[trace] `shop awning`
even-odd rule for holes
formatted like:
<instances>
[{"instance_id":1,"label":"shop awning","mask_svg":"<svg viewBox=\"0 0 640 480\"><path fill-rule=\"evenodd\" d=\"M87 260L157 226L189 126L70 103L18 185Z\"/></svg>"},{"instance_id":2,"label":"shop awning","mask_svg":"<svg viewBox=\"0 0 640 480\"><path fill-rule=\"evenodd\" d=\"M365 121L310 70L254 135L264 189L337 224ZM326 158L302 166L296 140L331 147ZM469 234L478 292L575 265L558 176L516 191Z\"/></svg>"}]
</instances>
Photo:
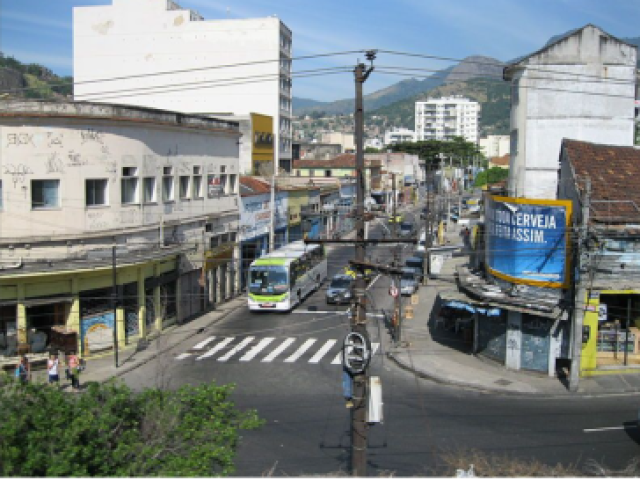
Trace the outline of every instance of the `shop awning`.
<instances>
[{"instance_id":1,"label":"shop awning","mask_svg":"<svg viewBox=\"0 0 640 480\"><path fill-rule=\"evenodd\" d=\"M454 309L467 311L471 313L479 313L486 316L500 316L501 312L500 308L486 308L480 307L463 302L454 300L443 302L443 307L452 308Z\"/></svg>"},{"instance_id":2,"label":"shop awning","mask_svg":"<svg viewBox=\"0 0 640 480\"><path fill-rule=\"evenodd\" d=\"M501 311L513 311L530 314L536 316L555 319L560 317L560 311L544 312L530 309L516 305L510 304L503 304L495 302L491 302L476 300L459 291L448 291L444 292L440 292L439 295L442 302L442 306L447 306L447 302L457 306L450 306L449 308L463 309L472 313L476 311L481 314L488 316L499 316ZM490 313L484 313L485 311Z\"/></svg>"}]
</instances>

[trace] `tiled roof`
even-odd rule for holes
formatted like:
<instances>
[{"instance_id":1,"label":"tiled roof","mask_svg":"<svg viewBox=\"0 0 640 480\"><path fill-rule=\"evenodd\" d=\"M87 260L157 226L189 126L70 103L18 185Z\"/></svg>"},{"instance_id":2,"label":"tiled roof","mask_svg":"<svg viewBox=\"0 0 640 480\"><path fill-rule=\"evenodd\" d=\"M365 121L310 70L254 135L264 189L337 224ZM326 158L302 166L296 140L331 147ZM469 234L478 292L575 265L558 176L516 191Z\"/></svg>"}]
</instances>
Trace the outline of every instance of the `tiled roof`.
<instances>
[{"instance_id":1,"label":"tiled roof","mask_svg":"<svg viewBox=\"0 0 640 480\"><path fill-rule=\"evenodd\" d=\"M241 196L249 196L262 194L270 192L270 185L264 180L256 177L246 176L240 176L240 190Z\"/></svg>"},{"instance_id":2,"label":"tiled roof","mask_svg":"<svg viewBox=\"0 0 640 480\"><path fill-rule=\"evenodd\" d=\"M505 166L509 166L510 162L510 156L511 155L507 154L500 157L492 157L489 162L495 165Z\"/></svg>"},{"instance_id":3,"label":"tiled roof","mask_svg":"<svg viewBox=\"0 0 640 480\"><path fill-rule=\"evenodd\" d=\"M298 160L294 161L293 166L294 169L305 168L355 168L356 158L356 154L341 154L331 159L325 160ZM373 160L365 159L365 165L368 167L381 167L381 160Z\"/></svg>"},{"instance_id":4,"label":"tiled roof","mask_svg":"<svg viewBox=\"0 0 640 480\"><path fill-rule=\"evenodd\" d=\"M583 189L584 179L587 175L591 182L591 216L594 221L622 222L632 220L637 224L640 220L640 150L632 147L600 144L564 139L562 145L563 157L568 159L578 180L578 188Z\"/></svg>"}]
</instances>

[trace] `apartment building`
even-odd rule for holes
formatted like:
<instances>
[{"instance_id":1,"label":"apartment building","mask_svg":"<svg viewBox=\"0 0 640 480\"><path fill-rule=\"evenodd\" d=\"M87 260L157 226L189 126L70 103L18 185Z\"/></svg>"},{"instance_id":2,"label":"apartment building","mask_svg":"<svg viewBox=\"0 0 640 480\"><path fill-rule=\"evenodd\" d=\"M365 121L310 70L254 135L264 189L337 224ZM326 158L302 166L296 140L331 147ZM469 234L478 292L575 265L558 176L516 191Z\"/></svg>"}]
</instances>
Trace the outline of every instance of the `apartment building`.
<instances>
[{"instance_id":1,"label":"apartment building","mask_svg":"<svg viewBox=\"0 0 640 480\"><path fill-rule=\"evenodd\" d=\"M460 96L451 96L453 97L430 98L427 101L415 102L415 129L416 141L435 140L449 140L456 136L462 137L469 142L477 143L480 108L479 103Z\"/></svg>"},{"instance_id":2,"label":"apartment building","mask_svg":"<svg viewBox=\"0 0 640 480\"><path fill-rule=\"evenodd\" d=\"M0 136L3 140L0 146L0 355L45 352L56 328L72 335L84 356L113 346L113 327L117 323L118 344L131 343L173 323L185 321L237 292L237 238L239 215L238 141L240 134L237 122L117 105L64 102L1 101ZM118 293L115 319L112 302L114 287Z\"/></svg>"},{"instance_id":3,"label":"apartment building","mask_svg":"<svg viewBox=\"0 0 640 480\"><path fill-rule=\"evenodd\" d=\"M278 17L206 20L195 11L183 8L173 0L112 0L112 5L75 7L73 12L74 92L76 100L125 104L156 108L192 114L229 114L244 115L259 113L273 117L274 141L274 154L280 168L290 172L291 164L291 118L292 114L291 77L292 32Z\"/></svg>"},{"instance_id":4,"label":"apartment building","mask_svg":"<svg viewBox=\"0 0 640 480\"><path fill-rule=\"evenodd\" d=\"M414 131L404 128L399 128L384 132L384 145L392 145L400 143L411 142L415 142L416 135Z\"/></svg>"},{"instance_id":5,"label":"apartment building","mask_svg":"<svg viewBox=\"0 0 640 480\"><path fill-rule=\"evenodd\" d=\"M479 147L481 152L488 158L501 157L510 153L510 135L488 135L488 136L479 140Z\"/></svg>"}]
</instances>

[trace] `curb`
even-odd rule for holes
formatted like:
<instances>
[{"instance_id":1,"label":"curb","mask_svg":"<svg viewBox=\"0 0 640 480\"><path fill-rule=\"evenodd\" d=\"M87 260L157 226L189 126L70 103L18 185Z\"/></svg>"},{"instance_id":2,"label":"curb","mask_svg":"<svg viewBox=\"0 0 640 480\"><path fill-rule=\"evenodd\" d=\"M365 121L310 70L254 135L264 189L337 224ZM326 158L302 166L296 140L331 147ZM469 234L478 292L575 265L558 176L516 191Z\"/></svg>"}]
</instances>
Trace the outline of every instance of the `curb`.
<instances>
[{"instance_id":1,"label":"curb","mask_svg":"<svg viewBox=\"0 0 640 480\"><path fill-rule=\"evenodd\" d=\"M115 378L122 376L157 358L157 357L187 340L199 334L198 329L180 340L168 346L161 350L157 351L149 357L142 360L135 364L118 371L113 375L104 380L100 381L101 384ZM212 321L202 328L208 328L222 320L242 307L244 305L238 305L221 314L218 318L213 319ZM161 338L161 336L157 338Z\"/></svg>"}]
</instances>

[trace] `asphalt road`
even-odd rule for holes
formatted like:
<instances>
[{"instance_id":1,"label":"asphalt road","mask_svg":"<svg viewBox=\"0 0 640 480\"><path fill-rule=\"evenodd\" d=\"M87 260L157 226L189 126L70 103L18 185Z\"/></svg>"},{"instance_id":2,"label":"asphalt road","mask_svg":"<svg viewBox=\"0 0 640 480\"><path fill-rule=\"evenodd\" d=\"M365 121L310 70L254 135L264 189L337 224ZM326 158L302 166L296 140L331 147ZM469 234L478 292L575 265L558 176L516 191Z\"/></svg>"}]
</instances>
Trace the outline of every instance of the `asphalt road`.
<instances>
[{"instance_id":1,"label":"asphalt road","mask_svg":"<svg viewBox=\"0 0 640 480\"><path fill-rule=\"evenodd\" d=\"M334 362L344 336L349 330L347 306L326 306L324 299L326 282L322 289L306 299L300 307L290 314L268 313L253 314L244 309L237 311L185 344L178 345L166 355L127 374L124 381L136 388L156 385L173 388L185 383L216 382L237 384L234 400L240 408L256 408L266 424L261 430L245 432L237 459L237 475L242 476L260 476L267 474L295 476L347 472L350 464L350 411L346 408L341 389L341 366ZM370 374L381 376L384 395L384 423L370 428L368 454L369 474L392 473L397 476L452 474L444 466L442 455L469 449L527 459L534 458L549 464L582 464L591 458L619 469L637 454L640 435L635 425L636 413L640 403L635 396L554 398L496 395L439 385L416 377L396 367L384 355L389 335L381 318L372 318L368 324L372 342L380 344L370 368ZM380 276L368 290L371 311L391 310L392 301L388 294L389 280ZM353 247L332 247L329 257L329 275L342 269L352 257ZM372 248L370 257L381 262L391 261L393 250L386 246ZM371 232L372 236L381 235L383 228L376 225ZM226 342L224 346L207 357L207 352ZM412 250L406 247L404 257ZM192 348L207 343L199 349Z\"/></svg>"}]
</instances>

